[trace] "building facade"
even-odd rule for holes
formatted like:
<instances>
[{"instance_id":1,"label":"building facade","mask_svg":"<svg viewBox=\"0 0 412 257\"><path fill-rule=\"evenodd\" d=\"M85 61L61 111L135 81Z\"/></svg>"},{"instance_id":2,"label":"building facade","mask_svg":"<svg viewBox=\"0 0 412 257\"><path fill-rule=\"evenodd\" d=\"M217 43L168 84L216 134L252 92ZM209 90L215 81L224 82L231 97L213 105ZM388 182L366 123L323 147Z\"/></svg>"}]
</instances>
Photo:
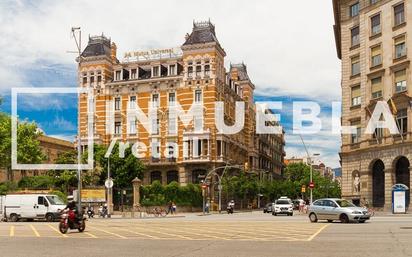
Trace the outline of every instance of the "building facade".
<instances>
[{"instance_id":1,"label":"building facade","mask_svg":"<svg viewBox=\"0 0 412 257\"><path fill-rule=\"evenodd\" d=\"M66 152L75 150L73 143L68 141L52 137L46 135L42 135L38 137L40 145L39 145L45 157L44 163L50 164L55 163L56 159L58 158L59 154ZM8 175L6 170L0 170L0 182L11 181L18 181L27 176L32 176L44 174L48 171L45 170L40 171L26 170L12 170Z\"/></svg>"},{"instance_id":2,"label":"building facade","mask_svg":"<svg viewBox=\"0 0 412 257\"><path fill-rule=\"evenodd\" d=\"M342 135L341 157L342 167L342 191L343 197L350 198L355 202L367 202L376 208L391 209L392 196L391 191L392 186L399 183L410 187L410 162L412 158L412 124L411 99L412 85L410 61L412 54L412 0L333 0L335 20L334 29L338 56L342 61L342 125L356 127L356 133ZM391 135L387 129L376 129L372 135L364 133L376 105L380 101L386 101L390 108L400 132L396 135ZM410 192L407 192L407 201L409 204Z\"/></svg>"},{"instance_id":3,"label":"building facade","mask_svg":"<svg viewBox=\"0 0 412 257\"><path fill-rule=\"evenodd\" d=\"M91 88L95 99L89 101L86 95L79 96L81 143L86 147L88 130L93 130L94 142L107 145L114 139L132 144L140 141L148 147L144 151L147 157L142 158L147 168L144 174L143 183L149 184L156 180L166 184L176 181L183 185L189 183L198 183L209 170L229 163L243 165L247 163L250 170L266 169L273 176L280 175L283 169L284 145L284 135L257 135L255 131L255 115L254 92L255 86L249 77L246 64L231 64L228 72L225 67L225 59L226 53L217 39L214 25L209 22L195 22L191 33L186 35L185 41L181 47L176 48L125 53L122 61L118 60L116 44L104 36L90 37L88 44L82 53L79 69L79 87ZM245 121L243 129L238 133L231 135L219 133L215 125L215 101L224 101L224 119L227 126L235 123L235 101L245 101ZM203 122L195 116L190 124L183 124L180 119L169 119L170 112L168 107L178 102L186 113L194 103L201 102L203 106ZM153 125L156 129L150 134L141 123L127 117L127 112L137 106L148 116L149 104L157 106L157 119ZM87 115L91 108L95 114L93 125L87 126ZM173 154L178 153L175 157L164 157L164 152ZM108 121L107 116L115 117Z\"/></svg>"}]
</instances>

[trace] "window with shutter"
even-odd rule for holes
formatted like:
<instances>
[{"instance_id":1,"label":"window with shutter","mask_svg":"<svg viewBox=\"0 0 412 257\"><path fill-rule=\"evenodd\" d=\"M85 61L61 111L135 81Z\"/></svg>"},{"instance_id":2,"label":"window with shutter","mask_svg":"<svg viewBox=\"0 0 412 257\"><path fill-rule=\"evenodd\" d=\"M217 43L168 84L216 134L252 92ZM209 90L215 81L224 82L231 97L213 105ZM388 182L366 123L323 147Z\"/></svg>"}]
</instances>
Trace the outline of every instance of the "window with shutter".
<instances>
[{"instance_id":1,"label":"window with shutter","mask_svg":"<svg viewBox=\"0 0 412 257\"><path fill-rule=\"evenodd\" d=\"M371 18L371 25L372 35L375 35L380 33L381 31L380 13L376 15Z\"/></svg>"},{"instance_id":2,"label":"window with shutter","mask_svg":"<svg viewBox=\"0 0 412 257\"><path fill-rule=\"evenodd\" d=\"M379 77L372 79L371 82L372 99L374 99L382 97L383 91L382 77Z\"/></svg>"},{"instance_id":3,"label":"window with shutter","mask_svg":"<svg viewBox=\"0 0 412 257\"><path fill-rule=\"evenodd\" d=\"M395 39L395 59L398 58L402 58L400 57L406 56L406 47L405 36L402 36Z\"/></svg>"},{"instance_id":4,"label":"window with shutter","mask_svg":"<svg viewBox=\"0 0 412 257\"><path fill-rule=\"evenodd\" d=\"M361 104L361 87L359 86L353 86L351 90L352 106L357 106Z\"/></svg>"},{"instance_id":5,"label":"window with shutter","mask_svg":"<svg viewBox=\"0 0 412 257\"><path fill-rule=\"evenodd\" d=\"M397 93L406 91L407 87L406 78L406 69L405 69L403 70L402 70L395 72L395 89Z\"/></svg>"},{"instance_id":6,"label":"window with shutter","mask_svg":"<svg viewBox=\"0 0 412 257\"><path fill-rule=\"evenodd\" d=\"M371 49L371 54L372 58L371 59L371 63L372 67L378 66L378 65L382 64L382 59L381 46L376 46Z\"/></svg>"}]
</instances>

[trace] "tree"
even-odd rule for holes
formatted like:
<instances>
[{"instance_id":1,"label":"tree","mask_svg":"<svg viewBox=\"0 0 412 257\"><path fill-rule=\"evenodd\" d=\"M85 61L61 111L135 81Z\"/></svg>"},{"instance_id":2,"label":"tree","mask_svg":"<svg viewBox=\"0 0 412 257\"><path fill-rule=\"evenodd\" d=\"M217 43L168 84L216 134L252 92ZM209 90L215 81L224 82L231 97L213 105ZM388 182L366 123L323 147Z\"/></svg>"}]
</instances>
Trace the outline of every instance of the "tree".
<instances>
[{"instance_id":1,"label":"tree","mask_svg":"<svg viewBox=\"0 0 412 257\"><path fill-rule=\"evenodd\" d=\"M110 168L111 176L114 180L115 187L120 188L127 188L131 186L131 181L137 177L141 179L143 178L143 172L145 168L144 164L138 159L133 155L130 147L125 150L125 154L124 158L119 157L119 144L117 143L114 147L110 156ZM102 172L100 175L100 182L102 183L107 177L107 169L108 159L104 157L105 151L100 150L95 157L101 168L102 168Z\"/></svg>"},{"instance_id":2,"label":"tree","mask_svg":"<svg viewBox=\"0 0 412 257\"><path fill-rule=\"evenodd\" d=\"M17 162L24 164L38 164L45 160L45 156L42 152L40 147L40 143L38 139L41 133L37 126L34 122L29 122L25 120L18 122L17 131ZM0 167L4 167L9 177L12 177L11 166L11 117L3 113L0 113Z\"/></svg>"}]
</instances>

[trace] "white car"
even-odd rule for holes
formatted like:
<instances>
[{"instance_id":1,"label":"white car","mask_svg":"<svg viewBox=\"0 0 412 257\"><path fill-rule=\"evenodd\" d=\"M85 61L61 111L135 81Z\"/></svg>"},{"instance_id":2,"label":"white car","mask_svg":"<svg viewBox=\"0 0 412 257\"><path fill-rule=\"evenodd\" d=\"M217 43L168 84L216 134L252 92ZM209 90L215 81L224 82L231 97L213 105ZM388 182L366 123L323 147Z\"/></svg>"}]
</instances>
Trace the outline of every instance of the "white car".
<instances>
[{"instance_id":1,"label":"white car","mask_svg":"<svg viewBox=\"0 0 412 257\"><path fill-rule=\"evenodd\" d=\"M293 205L292 200L286 197L282 197L275 201L272 212L272 215L276 216L279 214L286 214L289 216L293 216Z\"/></svg>"}]
</instances>

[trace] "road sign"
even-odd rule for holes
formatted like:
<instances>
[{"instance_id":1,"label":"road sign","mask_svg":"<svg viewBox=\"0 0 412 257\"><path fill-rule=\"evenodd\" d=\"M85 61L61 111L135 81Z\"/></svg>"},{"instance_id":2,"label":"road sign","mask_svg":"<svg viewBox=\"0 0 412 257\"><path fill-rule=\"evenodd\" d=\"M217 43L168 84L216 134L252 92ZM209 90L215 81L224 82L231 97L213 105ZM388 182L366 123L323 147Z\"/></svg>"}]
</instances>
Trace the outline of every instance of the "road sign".
<instances>
[{"instance_id":1,"label":"road sign","mask_svg":"<svg viewBox=\"0 0 412 257\"><path fill-rule=\"evenodd\" d=\"M106 179L105 183L105 187L108 188L112 188L114 184L112 179Z\"/></svg>"},{"instance_id":2,"label":"road sign","mask_svg":"<svg viewBox=\"0 0 412 257\"><path fill-rule=\"evenodd\" d=\"M316 185L312 182L309 183L309 188L313 189L315 186Z\"/></svg>"}]
</instances>

